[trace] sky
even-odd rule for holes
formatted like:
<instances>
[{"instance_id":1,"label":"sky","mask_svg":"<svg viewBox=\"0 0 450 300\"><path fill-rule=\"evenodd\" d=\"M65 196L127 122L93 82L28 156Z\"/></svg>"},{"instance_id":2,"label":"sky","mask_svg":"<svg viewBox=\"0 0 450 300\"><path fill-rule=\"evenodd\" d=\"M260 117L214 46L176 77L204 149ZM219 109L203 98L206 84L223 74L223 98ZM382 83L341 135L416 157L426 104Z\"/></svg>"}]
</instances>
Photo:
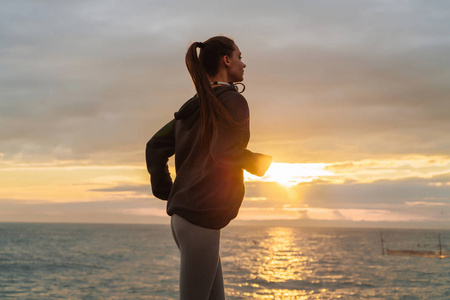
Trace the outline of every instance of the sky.
<instances>
[{"instance_id":1,"label":"sky","mask_svg":"<svg viewBox=\"0 0 450 300\"><path fill-rule=\"evenodd\" d=\"M145 144L196 91L183 62L189 44L217 35L232 37L240 48L245 64L245 96L251 109L251 133L250 150L273 155L274 163L265 176L258 178L246 173L246 196L236 222L263 221L339 226L381 226L450 228L450 3L446 1L348 1L271 1L265 0L195 1L78 1L2 1L0 11L0 222L93 222L116 223L166 223L165 202L152 197L144 159Z\"/></svg>"}]
</instances>

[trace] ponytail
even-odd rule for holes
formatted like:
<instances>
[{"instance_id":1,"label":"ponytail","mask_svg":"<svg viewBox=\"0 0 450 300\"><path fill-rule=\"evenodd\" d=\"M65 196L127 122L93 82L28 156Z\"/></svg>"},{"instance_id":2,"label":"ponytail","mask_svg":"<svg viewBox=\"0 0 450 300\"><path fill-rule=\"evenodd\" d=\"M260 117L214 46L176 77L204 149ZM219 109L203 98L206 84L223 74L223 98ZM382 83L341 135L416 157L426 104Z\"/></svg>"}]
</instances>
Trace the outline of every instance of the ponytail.
<instances>
[{"instance_id":1,"label":"ponytail","mask_svg":"<svg viewBox=\"0 0 450 300\"><path fill-rule=\"evenodd\" d=\"M215 95L213 90L207 73L197 54L197 48L204 49L209 41L213 40L214 44L217 44L217 39L222 38L229 40L234 44L233 40L223 37L210 38L206 43L197 42L193 43L188 49L185 60L187 68L191 76L196 89L197 95L199 101L200 115L202 124L201 127L202 129L201 134L202 140L210 141L214 130L219 126L219 121L225 121L225 124L230 125L235 125L236 123L226 109ZM218 60L216 60L213 67L217 70L218 68ZM220 55L223 50L214 55L216 56Z\"/></svg>"}]
</instances>

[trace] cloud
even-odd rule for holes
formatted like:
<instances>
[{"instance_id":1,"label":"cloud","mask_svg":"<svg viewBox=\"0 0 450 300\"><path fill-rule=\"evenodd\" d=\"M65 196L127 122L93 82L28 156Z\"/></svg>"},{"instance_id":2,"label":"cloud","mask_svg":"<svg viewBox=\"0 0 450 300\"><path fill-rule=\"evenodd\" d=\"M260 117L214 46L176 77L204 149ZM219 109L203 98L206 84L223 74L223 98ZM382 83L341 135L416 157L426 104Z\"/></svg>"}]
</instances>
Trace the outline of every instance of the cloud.
<instances>
[{"instance_id":1,"label":"cloud","mask_svg":"<svg viewBox=\"0 0 450 300\"><path fill-rule=\"evenodd\" d=\"M40 202L35 200L23 201L18 201L14 199L0 199L0 219L4 222L66 222L77 223L81 222L96 223L162 223L167 224L170 220L165 213L165 208L166 202L153 199L133 199L129 198L124 200L111 200L83 202L57 203Z\"/></svg>"},{"instance_id":2,"label":"cloud","mask_svg":"<svg viewBox=\"0 0 450 300\"><path fill-rule=\"evenodd\" d=\"M285 161L305 160L315 162L320 158L329 161L383 154L404 155L409 153L444 154L450 145L442 137L450 128L447 116L450 108L446 96L449 92L448 78L450 63L447 55L450 44L445 3L425 4L421 2L395 3L346 1L336 4L320 1L308 2L233 1L226 6L199 0L196 5L177 1L156 2L138 1L127 3L117 1L97 2L89 1L51 2L16 1L5 4L1 12L2 78L0 107L3 125L0 131L0 147L7 159L35 161L63 159L102 161L112 163L122 160L137 163L144 143L194 91L183 62L184 52L189 43L221 32L230 34L241 46L247 66L248 98L252 108L252 131L256 147L273 152ZM230 13L240 22L230 22Z\"/></svg>"},{"instance_id":3,"label":"cloud","mask_svg":"<svg viewBox=\"0 0 450 300\"><path fill-rule=\"evenodd\" d=\"M426 206L450 206L450 203L440 202L432 202L420 201L417 201L413 202L405 202L406 205L411 206L415 206L419 205Z\"/></svg>"},{"instance_id":4,"label":"cloud","mask_svg":"<svg viewBox=\"0 0 450 300\"><path fill-rule=\"evenodd\" d=\"M395 204L399 205L408 202L422 201L426 202L429 198L438 197L447 198L450 190L447 186L441 187L430 186L428 183L434 179L411 178L398 180L381 180L370 183L354 183L334 184L320 183L307 186L303 185L298 188L303 190L303 198L309 205L314 204L319 206L332 208L336 206L354 208L357 206L362 208L369 206L373 207L385 205L395 207Z\"/></svg>"},{"instance_id":5,"label":"cloud","mask_svg":"<svg viewBox=\"0 0 450 300\"><path fill-rule=\"evenodd\" d=\"M244 201L242 207L247 210L257 210L262 215L270 216L273 220L273 215L280 215L280 211L284 211L287 217L296 219L339 220L358 221L423 222L438 221L450 224L450 185L445 184L449 181L450 173L446 173L426 178L419 178L415 177L399 179L384 179L366 183L353 181L334 183L321 180L300 184L294 187L288 188L280 186L277 190L276 183L259 182L247 182L247 198L257 197L261 194L266 195L266 201ZM269 208L274 210L269 214L263 211ZM266 189L273 191L266 194Z\"/></svg>"},{"instance_id":6,"label":"cloud","mask_svg":"<svg viewBox=\"0 0 450 300\"><path fill-rule=\"evenodd\" d=\"M90 189L90 191L99 192L107 192L105 193L111 192L115 193L116 192L130 192L148 194L149 190L149 185L147 184L145 185L119 185L111 187L103 188Z\"/></svg>"},{"instance_id":7,"label":"cloud","mask_svg":"<svg viewBox=\"0 0 450 300\"><path fill-rule=\"evenodd\" d=\"M144 13L140 9L147 8L144 1L137 7L99 5L94 2L81 2L49 3L20 2L8 4L9 8L3 11L1 40L4 44L1 77L5 79L1 87L2 93L1 109L6 125L0 129L0 143L7 159L50 160L54 158L86 159L99 152L117 153L134 151L138 146L143 147L148 134L143 130L146 126L145 118L151 119L159 113L152 109L158 100L155 96L161 93L155 89L165 85L158 80L159 74L163 69L170 70L170 61L173 57L168 49L176 49L181 47L167 47L171 39L166 39L164 31L152 30L147 26L164 20L155 4ZM53 149L66 149L62 155ZM121 18L131 13L131 18Z\"/></svg>"},{"instance_id":8,"label":"cloud","mask_svg":"<svg viewBox=\"0 0 450 300\"><path fill-rule=\"evenodd\" d=\"M323 178L332 181L346 181L350 180L362 182L370 182L383 179L397 179L417 177L422 178L427 178L434 177L439 178L440 175L447 174L450 170L450 162L447 157L437 156L421 156L414 155L410 156L406 156L400 159L371 159L359 161L346 161L333 163L326 165L326 170L335 175ZM443 184L439 182L438 184Z\"/></svg>"}]
</instances>

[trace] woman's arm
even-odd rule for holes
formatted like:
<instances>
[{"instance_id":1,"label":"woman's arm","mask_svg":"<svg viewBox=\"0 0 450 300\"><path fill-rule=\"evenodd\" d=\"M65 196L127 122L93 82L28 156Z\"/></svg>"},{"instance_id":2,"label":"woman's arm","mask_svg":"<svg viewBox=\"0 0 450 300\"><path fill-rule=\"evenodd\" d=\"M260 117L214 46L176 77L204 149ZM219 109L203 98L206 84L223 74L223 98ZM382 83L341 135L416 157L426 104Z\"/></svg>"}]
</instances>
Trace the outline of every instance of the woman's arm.
<instances>
[{"instance_id":1,"label":"woman's arm","mask_svg":"<svg viewBox=\"0 0 450 300\"><path fill-rule=\"evenodd\" d=\"M222 103L235 121L237 126L232 126L225 124L220 125L214 130L210 148L210 153L217 164L230 167L238 167L258 176L263 176L269 167L272 161L272 157L267 155L252 152L246 148L249 140L249 110L247 102L244 97L235 91L232 91L223 96L227 96Z\"/></svg>"},{"instance_id":2,"label":"woman's arm","mask_svg":"<svg viewBox=\"0 0 450 300\"><path fill-rule=\"evenodd\" d=\"M168 160L175 152L175 136L174 131L175 119L168 123L157 132L148 142L146 146L146 159L147 169L151 177L151 185L154 196L163 200L167 200L171 190L172 185L172 181L168 167Z\"/></svg>"}]
</instances>

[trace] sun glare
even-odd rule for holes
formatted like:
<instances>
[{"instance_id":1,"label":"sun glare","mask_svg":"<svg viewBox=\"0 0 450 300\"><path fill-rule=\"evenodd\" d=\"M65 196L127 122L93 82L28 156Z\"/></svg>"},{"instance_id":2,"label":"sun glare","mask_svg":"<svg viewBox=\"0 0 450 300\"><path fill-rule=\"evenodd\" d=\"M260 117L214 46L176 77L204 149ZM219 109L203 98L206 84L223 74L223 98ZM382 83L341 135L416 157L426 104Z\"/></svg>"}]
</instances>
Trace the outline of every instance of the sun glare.
<instances>
[{"instance_id":1,"label":"sun glare","mask_svg":"<svg viewBox=\"0 0 450 300\"><path fill-rule=\"evenodd\" d=\"M299 183L304 182L310 182L322 176L330 176L334 174L330 171L326 170L326 164L322 163L309 163L305 164L299 163L278 163L274 162L267 171L263 177L257 177L245 171L245 181L253 181L276 182L286 187L291 187Z\"/></svg>"}]
</instances>

